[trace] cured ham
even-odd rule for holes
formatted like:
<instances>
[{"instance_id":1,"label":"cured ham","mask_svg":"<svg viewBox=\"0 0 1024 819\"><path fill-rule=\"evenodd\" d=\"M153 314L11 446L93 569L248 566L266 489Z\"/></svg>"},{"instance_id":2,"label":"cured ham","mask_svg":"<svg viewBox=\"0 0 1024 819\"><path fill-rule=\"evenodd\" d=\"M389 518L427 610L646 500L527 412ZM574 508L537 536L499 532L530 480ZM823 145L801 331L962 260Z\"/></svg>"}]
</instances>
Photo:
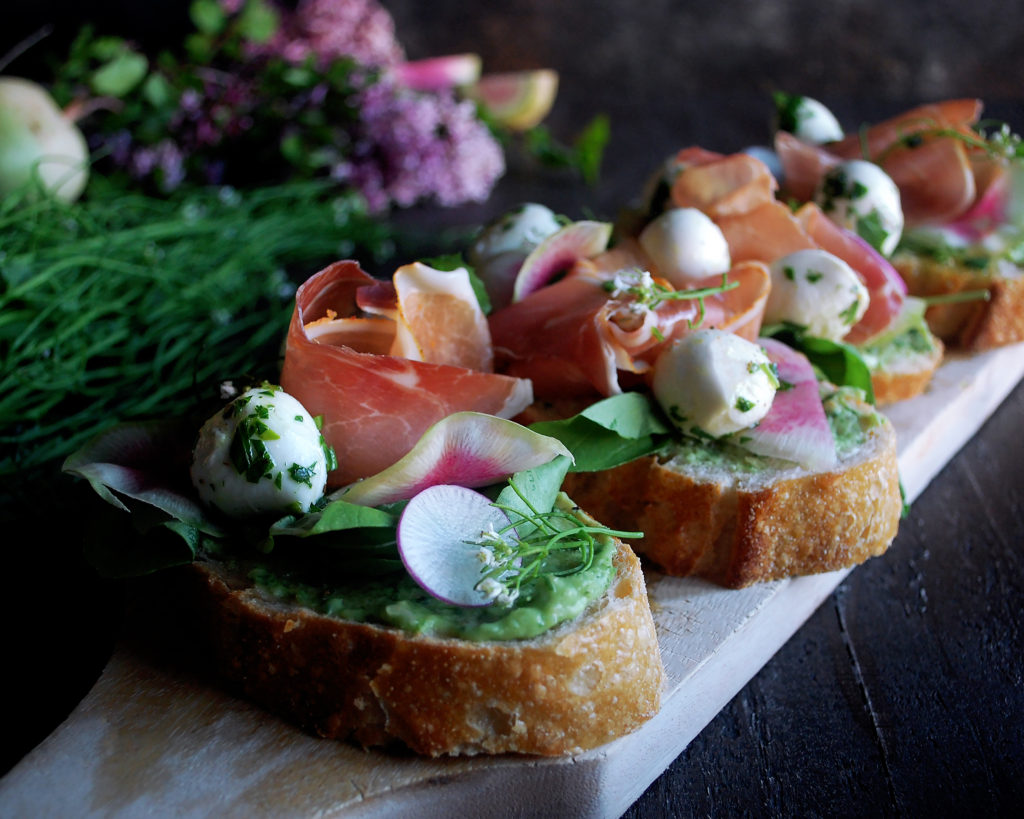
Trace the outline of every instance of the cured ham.
<instances>
[{"instance_id":1,"label":"cured ham","mask_svg":"<svg viewBox=\"0 0 1024 819\"><path fill-rule=\"evenodd\" d=\"M852 327L844 340L856 345L868 340L888 327L900 313L907 290L906 284L892 265L876 250L858 235L835 224L814 204L809 203L798 211L797 218L813 241L822 249L840 258L852 267L860 276L870 295L869 307L858 323Z\"/></svg>"},{"instance_id":2,"label":"cured ham","mask_svg":"<svg viewBox=\"0 0 1024 819\"><path fill-rule=\"evenodd\" d=\"M733 289L703 297L702 304L695 299L667 300L648 310L631 295L615 287L616 278L643 277L642 267L610 264L632 258L643 259L634 245L627 250L617 249L577 264L566 277L497 312L489 317L498 371L531 379L538 398L558 398L587 395L610 396L621 392L620 376L625 373L640 374L646 373L662 348L695 326L726 328L753 339L759 330L770 281L767 267L757 262L740 264L727 274ZM714 287L723 283L718 275L698 285Z\"/></svg>"},{"instance_id":3,"label":"cured ham","mask_svg":"<svg viewBox=\"0 0 1024 819\"><path fill-rule=\"evenodd\" d=\"M980 101L973 99L958 99L918 107L822 147L804 142L783 131L776 135L775 148L783 167L786 194L801 201L810 200L825 173L845 159L865 158L877 162L889 175L900 190L902 208L907 225L940 224L953 220L970 208L979 193L969 145L979 137L972 127L979 119L982 108Z\"/></svg>"},{"instance_id":4,"label":"cured ham","mask_svg":"<svg viewBox=\"0 0 1024 819\"><path fill-rule=\"evenodd\" d=\"M867 288L871 299L867 311L844 340L856 344L864 342L887 328L900 312L906 291L904 282L892 265L863 239L829 220L815 204L807 203L795 214L774 196L774 187L762 181L773 177L761 160L742 154L729 157L686 148L680 155L691 156L691 162L678 176L673 186L673 204L706 208L726 238L734 264L757 261L769 264L796 251L819 248L839 257L857 272ZM780 131L780 138L796 139ZM686 181L693 174L694 181Z\"/></svg>"},{"instance_id":5,"label":"cured ham","mask_svg":"<svg viewBox=\"0 0 1024 819\"><path fill-rule=\"evenodd\" d=\"M331 486L344 485L383 470L403 457L430 426L456 411L471 410L510 419L533 401L530 381L446 364L410 360L381 352L395 334L394 322L384 316L362 316L358 304L387 305L387 288L364 272L355 261L341 261L326 268L307 280L299 289L288 333L281 384L315 416L323 416L323 437L335 450L340 464L327 480Z\"/></svg>"}]
</instances>

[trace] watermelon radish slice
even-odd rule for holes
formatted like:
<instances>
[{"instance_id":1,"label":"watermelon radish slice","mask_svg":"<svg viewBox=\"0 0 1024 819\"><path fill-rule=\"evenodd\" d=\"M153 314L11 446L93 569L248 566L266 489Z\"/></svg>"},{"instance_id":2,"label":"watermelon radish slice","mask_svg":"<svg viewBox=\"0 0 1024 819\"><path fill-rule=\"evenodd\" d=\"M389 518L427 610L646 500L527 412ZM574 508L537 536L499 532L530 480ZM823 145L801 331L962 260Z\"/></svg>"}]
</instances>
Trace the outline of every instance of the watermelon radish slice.
<instances>
[{"instance_id":1,"label":"watermelon radish slice","mask_svg":"<svg viewBox=\"0 0 1024 819\"><path fill-rule=\"evenodd\" d=\"M477 54L468 53L436 57L402 63L391 70L399 83L413 90L425 92L434 92L455 87L468 86L477 82L481 73L481 59Z\"/></svg>"},{"instance_id":2,"label":"watermelon radish slice","mask_svg":"<svg viewBox=\"0 0 1024 819\"><path fill-rule=\"evenodd\" d=\"M762 337L759 341L777 367L780 381L793 386L776 392L771 409L758 426L737 434L743 437L742 447L756 454L780 458L794 462L812 472L827 471L835 466L837 459L835 442L819 395L818 382L810 363L804 356L778 341Z\"/></svg>"},{"instance_id":3,"label":"watermelon radish slice","mask_svg":"<svg viewBox=\"0 0 1024 819\"><path fill-rule=\"evenodd\" d=\"M466 95L478 102L496 122L511 130L520 131L534 127L544 119L552 108L558 87L558 73L549 69L487 74L466 89Z\"/></svg>"},{"instance_id":4,"label":"watermelon radish slice","mask_svg":"<svg viewBox=\"0 0 1024 819\"><path fill-rule=\"evenodd\" d=\"M468 607L481 607L494 602L494 595L477 588L483 578L486 557L479 544L484 535L501 538L512 548L514 544L514 529L503 534L493 535L510 526L510 519L485 496L471 489L452 485L436 485L421 492L408 503L398 523L397 534L398 551L406 569L415 582L431 595L447 603Z\"/></svg>"},{"instance_id":5,"label":"watermelon radish slice","mask_svg":"<svg viewBox=\"0 0 1024 819\"><path fill-rule=\"evenodd\" d=\"M611 237L612 224L585 220L570 224L543 240L525 259L517 274L513 288L513 301L520 301L531 293L541 288L580 259L591 257L605 250Z\"/></svg>"},{"instance_id":6,"label":"watermelon radish slice","mask_svg":"<svg viewBox=\"0 0 1024 819\"><path fill-rule=\"evenodd\" d=\"M992 169L984 189L970 208L950 223L946 227L967 241L974 242L979 241L1007 221L1013 191L1011 174L1005 167L999 166Z\"/></svg>"},{"instance_id":7,"label":"watermelon radish slice","mask_svg":"<svg viewBox=\"0 0 1024 819\"><path fill-rule=\"evenodd\" d=\"M538 434L514 422L477 412L459 412L446 417L428 429L408 454L382 472L355 483L333 495L355 504L374 506L411 498L433 485L454 484L469 487L480 487L498 483L513 474L547 463L560 455L573 459L570 451L557 439Z\"/></svg>"}]
</instances>

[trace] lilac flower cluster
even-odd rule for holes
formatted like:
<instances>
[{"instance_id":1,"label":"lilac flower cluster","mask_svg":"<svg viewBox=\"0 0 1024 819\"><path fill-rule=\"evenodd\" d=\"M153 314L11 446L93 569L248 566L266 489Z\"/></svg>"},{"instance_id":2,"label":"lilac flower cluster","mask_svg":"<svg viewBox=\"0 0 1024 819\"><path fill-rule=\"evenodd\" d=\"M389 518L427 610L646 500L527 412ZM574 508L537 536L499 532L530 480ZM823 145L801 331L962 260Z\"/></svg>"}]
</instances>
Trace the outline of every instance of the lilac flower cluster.
<instances>
[{"instance_id":1,"label":"lilac flower cluster","mask_svg":"<svg viewBox=\"0 0 1024 819\"><path fill-rule=\"evenodd\" d=\"M366 66L383 67L395 65L404 61L404 51L396 39L393 19L389 13L374 0L301 0L293 13L283 15L281 26L271 42L260 49L265 53L277 55L293 63L301 63L311 55L321 64L340 58L349 57ZM243 4L243 0L221 0L227 11L238 10Z\"/></svg>"},{"instance_id":2,"label":"lilac flower cluster","mask_svg":"<svg viewBox=\"0 0 1024 819\"><path fill-rule=\"evenodd\" d=\"M166 193L187 181L239 184L240 169L253 181L279 170L283 160L277 149L290 139L293 146L288 158L294 171L322 173L361 192L372 213L431 199L444 206L485 199L506 167L501 146L478 116L474 105L447 91L424 93L405 88L388 69L405 61L390 14L374 0L301 0L294 11L279 7L280 24L272 38L259 46L249 43L242 59L207 67L186 67L170 110L160 121L160 129L138 128L135 122L119 123L103 139L112 162L138 179L150 180ZM305 88L288 85L275 64L314 69L322 75ZM248 0L218 0L229 16L240 13ZM340 82L332 68L339 59L354 66Z\"/></svg>"},{"instance_id":3,"label":"lilac flower cluster","mask_svg":"<svg viewBox=\"0 0 1024 819\"><path fill-rule=\"evenodd\" d=\"M505 168L502 150L489 131L477 117L474 106L470 102L457 100L450 91L427 95L409 91L387 80L381 80L359 94L359 118L349 154L331 169L332 178L352 185L362 192L371 211L380 211L392 204L404 207L431 196L444 206L485 199Z\"/></svg>"}]
</instances>

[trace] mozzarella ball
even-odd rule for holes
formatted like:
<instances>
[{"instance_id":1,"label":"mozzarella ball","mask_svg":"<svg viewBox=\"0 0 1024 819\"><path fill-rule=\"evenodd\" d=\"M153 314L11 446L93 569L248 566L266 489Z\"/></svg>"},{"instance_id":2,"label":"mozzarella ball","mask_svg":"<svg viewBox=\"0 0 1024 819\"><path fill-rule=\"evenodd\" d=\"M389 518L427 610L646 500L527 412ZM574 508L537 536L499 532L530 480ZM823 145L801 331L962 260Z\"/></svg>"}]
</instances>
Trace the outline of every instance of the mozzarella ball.
<instances>
[{"instance_id":1,"label":"mozzarella ball","mask_svg":"<svg viewBox=\"0 0 1024 819\"><path fill-rule=\"evenodd\" d=\"M544 240L562 227L555 213L545 206L534 203L527 203L505 214L484 228L474 241L469 250L469 261L475 266L484 265L488 261L502 254L509 253L517 253L525 256Z\"/></svg>"},{"instance_id":2,"label":"mozzarella ball","mask_svg":"<svg viewBox=\"0 0 1024 819\"><path fill-rule=\"evenodd\" d=\"M904 219L898 187L880 166L865 160L852 160L841 163L824 176L814 195L815 201L834 222L859 234L887 256L893 253L902 235Z\"/></svg>"},{"instance_id":3,"label":"mozzarella ball","mask_svg":"<svg viewBox=\"0 0 1024 819\"><path fill-rule=\"evenodd\" d=\"M765 323L788 322L804 327L810 335L836 341L842 339L867 311L870 297L867 289L855 271L846 262L821 249L807 249L794 252L775 261L771 266L771 286L764 317Z\"/></svg>"},{"instance_id":4,"label":"mozzarella ball","mask_svg":"<svg viewBox=\"0 0 1024 819\"><path fill-rule=\"evenodd\" d=\"M686 287L696 280L727 272L731 266L729 247L722 231L706 214L694 208L675 208L667 211L649 223L639 235L639 243L656 267L657 273L678 288Z\"/></svg>"},{"instance_id":5,"label":"mozzarella ball","mask_svg":"<svg viewBox=\"0 0 1024 819\"><path fill-rule=\"evenodd\" d=\"M327 447L313 418L297 400L276 386L265 385L245 392L208 420L201 429L193 454L191 479L203 502L232 517L305 512L323 495L332 454Z\"/></svg>"},{"instance_id":6,"label":"mozzarella ball","mask_svg":"<svg viewBox=\"0 0 1024 819\"><path fill-rule=\"evenodd\" d=\"M779 383L773 365L761 347L727 331L704 328L676 341L660 355L655 364L652 385L655 398L673 423L683 432L690 435L720 437L753 427L769 412Z\"/></svg>"},{"instance_id":7,"label":"mozzarella ball","mask_svg":"<svg viewBox=\"0 0 1024 819\"><path fill-rule=\"evenodd\" d=\"M822 144L838 140L844 136L842 128L834 114L820 101L806 96L790 97L790 107L788 112L792 121L783 123L790 132L803 141L815 144Z\"/></svg>"}]
</instances>

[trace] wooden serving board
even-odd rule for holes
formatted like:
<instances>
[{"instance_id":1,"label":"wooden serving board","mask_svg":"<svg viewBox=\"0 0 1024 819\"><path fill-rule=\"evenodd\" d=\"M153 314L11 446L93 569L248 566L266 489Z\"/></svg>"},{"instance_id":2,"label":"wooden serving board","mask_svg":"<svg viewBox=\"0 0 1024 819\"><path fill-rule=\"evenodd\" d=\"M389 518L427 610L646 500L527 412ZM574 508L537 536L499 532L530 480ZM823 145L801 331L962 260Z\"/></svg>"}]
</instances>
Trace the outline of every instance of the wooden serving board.
<instances>
[{"instance_id":1,"label":"wooden serving board","mask_svg":"<svg viewBox=\"0 0 1024 819\"><path fill-rule=\"evenodd\" d=\"M64 723L0 781L0 817L172 815L182 817L342 816L353 817L489 815L618 817L791 636L847 574L843 571L729 591L699 581L648 574L648 586L668 678L661 712L637 732L586 754L560 759L486 757L433 760L363 751L341 743L316 739L223 692L174 663L157 661L126 642L119 645L96 685ZM886 410L899 434L901 475L908 499L914 500L1024 376L1024 344L972 357L952 357L942 365L926 395Z\"/></svg>"}]
</instances>

